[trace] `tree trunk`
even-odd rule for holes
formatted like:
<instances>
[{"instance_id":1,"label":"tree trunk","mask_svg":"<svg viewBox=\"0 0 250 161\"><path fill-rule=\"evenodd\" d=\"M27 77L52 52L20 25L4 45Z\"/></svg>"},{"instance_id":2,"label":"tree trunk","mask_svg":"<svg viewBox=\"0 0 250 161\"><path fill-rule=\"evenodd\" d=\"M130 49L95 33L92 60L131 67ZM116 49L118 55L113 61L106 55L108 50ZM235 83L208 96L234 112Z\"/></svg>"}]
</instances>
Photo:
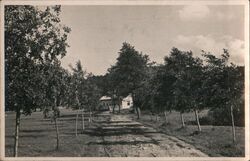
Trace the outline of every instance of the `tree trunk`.
<instances>
[{"instance_id":1,"label":"tree trunk","mask_svg":"<svg viewBox=\"0 0 250 161\"><path fill-rule=\"evenodd\" d=\"M76 137L78 134L77 129L78 131L78 124L77 126L78 120L78 114L79 110L77 110L76 119L75 129L75 133Z\"/></svg>"},{"instance_id":2,"label":"tree trunk","mask_svg":"<svg viewBox=\"0 0 250 161\"><path fill-rule=\"evenodd\" d=\"M167 113L168 112L164 111L165 120L166 122L166 126L168 124L167 117Z\"/></svg>"},{"instance_id":3,"label":"tree trunk","mask_svg":"<svg viewBox=\"0 0 250 161\"><path fill-rule=\"evenodd\" d=\"M113 103L113 115L115 112L115 105Z\"/></svg>"},{"instance_id":4,"label":"tree trunk","mask_svg":"<svg viewBox=\"0 0 250 161\"><path fill-rule=\"evenodd\" d=\"M201 132L201 129L199 119L198 112L195 108L195 114L198 128L198 131Z\"/></svg>"},{"instance_id":5,"label":"tree trunk","mask_svg":"<svg viewBox=\"0 0 250 161\"><path fill-rule=\"evenodd\" d=\"M158 122L158 114L156 114L156 122Z\"/></svg>"},{"instance_id":6,"label":"tree trunk","mask_svg":"<svg viewBox=\"0 0 250 161\"><path fill-rule=\"evenodd\" d=\"M121 107L119 103L118 105L119 111L118 111L120 114Z\"/></svg>"},{"instance_id":7,"label":"tree trunk","mask_svg":"<svg viewBox=\"0 0 250 161\"><path fill-rule=\"evenodd\" d=\"M59 117L60 113L58 108L57 107L57 97L55 97L53 109L53 114L54 114L53 118L55 123L56 137L56 142L57 140L56 146L56 150L60 149L59 148L59 132L58 128L57 119Z\"/></svg>"},{"instance_id":8,"label":"tree trunk","mask_svg":"<svg viewBox=\"0 0 250 161\"><path fill-rule=\"evenodd\" d=\"M46 107L43 112L44 118L47 119L49 114L49 111L47 107Z\"/></svg>"},{"instance_id":9,"label":"tree trunk","mask_svg":"<svg viewBox=\"0 0 250 161\"><path fill-rule=\"evenodd\" d=\"M19 136L20 122L20 118L21 114L19 108L16 113L16 120L15 135L14 150L14 157L17 157L18 155L18 150Z\"/></svg>"},{"instance_id":10,"label":"tree trunk","mask_svg":"<svg viewBox=\"0 0 250 161\"><path fill-rule=\"evenodd\" d=\"M141 113L140 108L138 107L136 107L137 119L140 119Z\"/></svg>"},{"instance_id":11,"label":"tree trunk","mask_svg":"<svg viewBox=\"0 0 250 161\"><path fill-rule=\"evenodd\" d=\"M91 124L92 120L92 111L90 109L89 114L89 121Z\"/></svg>"},{"instance_id":12,"label":"tree trunk","mask_svg":"<svg viewBox=\"0 0 250 161\"><path fill-rule=\"evenodd\" d=\"M141 113L140 108L134 105L135 99L135 95L133 92L132 95L133 106L135 110L137 115L137 119L140 119Z\"/></svg>"},{"instance_id":13,"label":"tree trunk","mask_svg":"<svg viewBox=\"0 0 250 161\"><path fill-rule=\"evenodd\" d=\"M55 116L54 123L55 121L56 134L56 138L57 142L56 147L57 151L59 148L59 133L57 121L57 119Z\"/></svg>"},{"instance_id":14,"label":"tree trunk","mask_svg":"<svg viewBox=\"0 0 250 161\"><path fill-rule=\"evenodd\" d=\"M182 127L184 128L185 127L185 123L183 115L183 113L180 113L181 117Z\"/></svg>"},{"instance_id":15,"label":"tree trunk","mask_svg":"<svg viewBox=\"0 0 250 161\"><path fill-rule=\"evenodd\" d=\"M233 107L231 104L230 109L231 117L232 125L232 129L233 141L235 144L236 140L236 136L235 129L234 118L233 111Z\"/></svg>"},{"instance_id":16,"label":"tree trunk","mask_svg":"<svg viewBox=\"0 0 250 161\"><path fill-rule=\"evenodd\" d=\"M83 132L85 128L84 117L84 110L83 108L81 113L82 123L82 130Z\"/></svg>"}]
</instances>

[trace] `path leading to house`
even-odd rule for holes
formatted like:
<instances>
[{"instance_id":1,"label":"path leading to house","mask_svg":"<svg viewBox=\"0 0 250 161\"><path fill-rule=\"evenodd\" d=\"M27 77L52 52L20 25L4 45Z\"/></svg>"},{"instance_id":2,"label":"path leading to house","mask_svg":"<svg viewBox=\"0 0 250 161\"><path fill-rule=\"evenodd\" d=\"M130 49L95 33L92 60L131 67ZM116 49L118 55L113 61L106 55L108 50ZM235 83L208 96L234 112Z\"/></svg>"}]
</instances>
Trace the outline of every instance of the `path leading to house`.
<instances>
[{"instance_id":1,"label":"path leading to house","mask_svg":"<svg viewBox=\"0 0 250 161\"><path fill-rule=\"evenodd\" d=\"M96 122L99 127L92 129L94 133L100 137L96 141L87 143L91 146L102 146L97 149L101 150L107 157L190 157L206 157L207 155L196 149L191 145L184 142L174 137L158 132L154 129L150 127L141 124L141 123L134 121L126 115L116 115L110 114L110 118L109 116L108 119L99 121ZM109 115L106 111L105 115Z\"/></svg>"}]
</instances>

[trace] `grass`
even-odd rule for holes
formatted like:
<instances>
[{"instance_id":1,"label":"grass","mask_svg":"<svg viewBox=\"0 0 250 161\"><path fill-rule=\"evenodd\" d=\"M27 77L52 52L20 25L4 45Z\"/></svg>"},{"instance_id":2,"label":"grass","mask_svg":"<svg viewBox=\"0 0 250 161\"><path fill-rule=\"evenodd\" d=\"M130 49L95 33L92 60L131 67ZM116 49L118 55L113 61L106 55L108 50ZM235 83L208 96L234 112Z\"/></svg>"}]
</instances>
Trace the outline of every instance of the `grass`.
<instances>
[{"instance_id":1,"label":"grass","mask_svg":"<svg viewBox=\"0 0 250 161\"><path fill-rule=\"evenodd\" d=\"M28 116L21 116L21 122L20 133L19 156L23 157L27 156L32 157L38 156L51 157L65 157L63 156L72 157L83 157L88 156L99 157L106 156L103 152L102 146L95 144L90 144L94 142L101 142L99 135L94 135L91 129L98 126L98 122L95 122L90 125L87 119L87 113L85 118L86 130L81 135L75 136L75 117L76 111L66 110L62 110L61 113L62 117L58 120L60 136L60 146L59 150L55 150L56 144L56 134L53 121L52 123L49 119L43 119L43 116L41 112L35 112ZM236 135L237 143L233 145L232 141L231 126L219 126L201 125L202 131L201 133L196 133L198 127L194 125L188 125L184 128L181 128L180 113L174 112L167 115L168 123L166 124L163 114L157 122L154 116L152 119L148 113L143 112L140 120L137 120L135 114L129 114L134 119L142 123L153 127L159 131L176 137L194 146L198 149L212 157L217 157L221 156L228 157L234 156L235 157L244 157L244 151L245 139L244 132L244 127L236 127ZM6 112L5 131L5 154L7 158L13 156L15 121L15 113L11 112ZM194 121L194 113L185 113L184 118L186 122L190 122ZM206 115L208 111L203 111L200 115L201 117ZM105 118L99 117L97 120L105 121ZM77 131L81 132L80 124ZM125 112L121 114L128 114L128 112Z\"/></svg>"},{"instance_id":2,"label":"grass","mask_svg":"<svg viewBox=\"0 0 250 161\"><path fill-rule=\"evenodd\" d=\"M171 112L167 117L167 124L163 114L157 122L156 117L152 118L149 113L144 112L139 122L153 127L159 131L176 137L186 142L191 144L203 152L213 157L218 157L222 156L227 157L244 157L245 149L245 132L244 127L236 127L236 140L237 140L235 144L233 143L232 138L231 126L223 126L201 125L202 132L198 133L198 127L195 125L187 125L183 129L181 126L180 114L177 112ZM184 118L186 122L193 122L195 119L194 113L185 113ZM200 118L206 115L208 111L204 111L200 113ZM136 119L136 117L131 115L132 119Z\"/></svg>"},{"instance_id":3,"label":"grass","mask_svg":"<svg viewBox=\"0 0 250 161\"><path fill-rule=\"evenodd\" d=\"M62 117L58 121L59 126L60 138L60 145L59 150L56 150L56 132L54 127L54 123L49 119L43 119L43 116L41 112L35 112L28 116L22 116L21 121L19 143L19 149L18 156L23 157L34 157L38 156L51 157L65 157L63 156L71 157L80 156L78 157L91 156L103 156L106 154L98 153L98 145L93 145L91 146L87 143L98 141L99 137L93 136L86 134L81 134L76 137L75 134L75 117L76 111L66 110L62 110L61 113ZM5 134L5 157L12 157L13 155L14 138L15 128L15 113L13 112L6 113ZM87 120L87 116L85 123L86 127L86 131L90 130L96 124L94 122L91 127ZM78 127L78 132L82 131L80 124ZM81 122L79 117L79 124Z\"/></svg>"}]
</instances>

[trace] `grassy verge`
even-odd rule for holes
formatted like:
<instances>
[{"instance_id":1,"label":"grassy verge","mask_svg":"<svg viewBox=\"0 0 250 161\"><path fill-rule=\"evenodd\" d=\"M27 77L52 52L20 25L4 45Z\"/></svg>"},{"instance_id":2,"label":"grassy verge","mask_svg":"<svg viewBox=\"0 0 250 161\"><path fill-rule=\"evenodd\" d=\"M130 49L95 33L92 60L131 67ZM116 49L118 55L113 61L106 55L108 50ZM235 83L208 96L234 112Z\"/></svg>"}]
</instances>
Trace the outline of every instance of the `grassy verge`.
<instances>
[{"instance_id":1,"label":"grassy verge","mask_svg":"<svg viewBox=\"0 0 250 161\"><path fill-rule=\"evenodd\" d=\"M201 126L202 130L202 133L197 133L197 126L193 125L187 125L183 129L181 126L180 114L177 112L172 112L167 115L167 124L164 116L159 116L158 121L154 115L153 118L150 114L146 113L142 113L142 116L140 120L136 120L144 124L152 127L163 133L174 136L194 146L198 149L212 157L221 157L219 156L228 157L244 157L245 146L245 142L244 127L236 127L236 138L237 140L235 144L232 141L232 135L230 126L219 126L205 125ZM193 113L185 113L184 116L186 122L191 122L195 118ZM201 115L202 116L206 115L206 112L202 112ZM136 119L136 117L131 115L132 119Z\"/></svg>"},{"instance_id":2,"label":"grassy verge","mask_svg":"<svg viewBox=\"0 0 250 161\"><path fill-rule=\"evenodd\" d=\"M96 145L88 145L89 142L94 142L101 141L99 136L91 135L91 129L96 127L95 123L88 123L88 113L85 114L85 127L86 129L83 134L81 131L81 120L79 117L78 135L76 138L75 133L75 121L76 111L66 110L61 110L61 116L58 120L59 132L60 143L59 150L56 150L56 134L53 121L52 123L50 119L44 119L42 113L43 112L35 112L28 116L21 116L21 123L19 139L19 157L36 157L40 156L45 157L96 157L100 156L101 157L105 156L100 147ZM5 118L5 156L8 157L12 157L13 155L14 138L15 128L15 112L7 112Z\"/></svg>"}]
</instances>

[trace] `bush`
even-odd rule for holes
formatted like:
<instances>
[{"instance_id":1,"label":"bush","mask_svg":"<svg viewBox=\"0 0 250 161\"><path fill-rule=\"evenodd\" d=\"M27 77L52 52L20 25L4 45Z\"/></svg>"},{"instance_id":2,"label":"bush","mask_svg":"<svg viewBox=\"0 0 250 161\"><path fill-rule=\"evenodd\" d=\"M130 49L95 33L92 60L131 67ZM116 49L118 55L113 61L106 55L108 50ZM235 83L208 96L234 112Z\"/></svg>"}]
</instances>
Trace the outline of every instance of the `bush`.
<instances>
[{"instance_id":1,"label":"bush","mask_svg":"<svg viewBox=\"0 0 250 161\"><path fill-rule=\"evenodd\" d=\"M231 120L230 109L220 108L215 108L217 109L210 110L207 116L212 118L212 123L213 125L222 126L230 126L232 125ZM235 126L244 126L244 106L241 107L241 108L234 110L234 118Z\"/></svg>"},{"instance_id":2,"label":"bush","mask_svg":"<svg viewBox=\"0 0 250 161\"><path fill-rule=\"evenodd\" d=\"M213 123L213 118L211 116L207 115L208 116L201 117L200 120L199 120L201 125L212 125Z\"/></svg>"},{"instance_id":3,"label":"bush","mask_svg":"<svg viewBox=\"0 0 250 161\"><path fill-rule=\"evenodd\" d=\"M213 118L211 116L207 115L207 116L200 117L199 119L200 125L213 125ZM187 124L190 125L196 125L197 124L196 120L191 120L193 121L188 121Z\"/></svg>"},{"instance_id":4,"label":"bush","mask_svg":"<svg viewBox=\"0 0 250 161\"><path fill-rule=\"evenodd\" d=\"M211 109L206 116L200 117L200 119L199 120L201 125L207 125L224 126L231 126L232 124L231 120L231 116L230 109L228 108L213 108L215 109ZM234 120L235 126L240 126L240 127L244 126L244 107L243 105L239 107L241 108L235 109L234 110ZM196 120L191 120L193 121L188 121L187 124L192 125L197 125Z\"/></svg>"}]
</instances>

